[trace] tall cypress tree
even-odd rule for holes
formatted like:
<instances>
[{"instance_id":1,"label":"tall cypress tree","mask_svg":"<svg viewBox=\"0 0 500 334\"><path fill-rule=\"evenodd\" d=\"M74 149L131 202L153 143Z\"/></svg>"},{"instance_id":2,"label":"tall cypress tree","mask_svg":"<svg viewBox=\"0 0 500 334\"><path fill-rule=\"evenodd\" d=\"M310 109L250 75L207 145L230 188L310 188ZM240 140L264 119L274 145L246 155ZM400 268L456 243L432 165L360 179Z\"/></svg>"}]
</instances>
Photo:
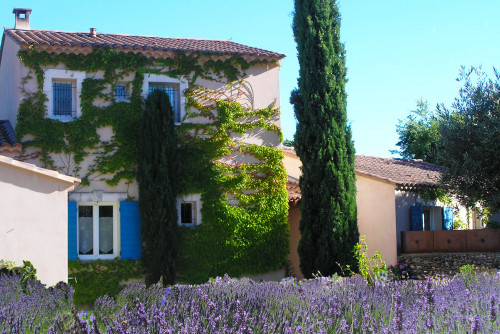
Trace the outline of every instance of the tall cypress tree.
<instances>
[{"instance_id":1,"label":"tall cypress tree","mask_svg":"<svg viewBox=\"0 0 500 334\"><path fill-rule=\"evenodd\" d=\"M300 186L302 194L301 207L302 218L300 223L301 239L299 244L300 268L305 277L309 278L318 271L325 275L342 272L346 264L357 270L353 249L359 238L357 220L354 160L354 150L350 128L347 123L345 83L346 79L345 54L343 46L339 39L340 33L340 14L334 0L295 0L295 10L293 22L293 30L297 46L300 69L297 89L292 92L291 99L298 123L295 139L296 152L302 162L302 175L300 179Z\"/></svg>"},{"instance_id":2,"label":"tall cypress tree","mask_svg":"<svg viewBox=\"0 0 500 334\"><path fill-rule=\"evenodd\" d=\"M138 175L139 191L139 204L141 216L141 229L143 245L142 261L146 276L146 284L157 283L162 277L164 284L175 284L176 267L179 248L179 230L177 218L176 198L177 160L177 143L175 132L174 114L167 94L163 91L155 90L147 98L145 108L141 117L141 126L139 148Z\"/></svg>"}]
</instances>

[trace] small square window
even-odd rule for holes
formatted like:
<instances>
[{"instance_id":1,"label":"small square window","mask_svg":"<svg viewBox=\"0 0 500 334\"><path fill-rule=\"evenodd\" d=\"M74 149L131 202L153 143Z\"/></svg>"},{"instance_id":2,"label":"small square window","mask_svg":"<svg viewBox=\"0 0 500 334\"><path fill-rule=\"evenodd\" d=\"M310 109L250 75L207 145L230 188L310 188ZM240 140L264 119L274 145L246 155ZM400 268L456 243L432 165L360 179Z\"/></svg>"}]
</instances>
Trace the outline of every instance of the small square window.
<instances>
[{"instance_id":1,"label":"small square window","mask_svg":"<svg viewBox=\"0 0 500 334\"><path fill-rule=\"evenodd\" d=\"M118 84L116 85L115 86L115 90L114 94L115 100L120 101L126 101L130 99L130 96L128 86L124 84Z\"/></svg>"},{"instance_id":2,"label":"small square window","mask_svg":"<svg viewBox=\"0 0 500 334\"><path fill-rule=\"evenodd\" d=\"M190 225L196 225L196 203L194 202L182 202L181 205L180 220L181 224Z\"/></svg>"}]
</instances>

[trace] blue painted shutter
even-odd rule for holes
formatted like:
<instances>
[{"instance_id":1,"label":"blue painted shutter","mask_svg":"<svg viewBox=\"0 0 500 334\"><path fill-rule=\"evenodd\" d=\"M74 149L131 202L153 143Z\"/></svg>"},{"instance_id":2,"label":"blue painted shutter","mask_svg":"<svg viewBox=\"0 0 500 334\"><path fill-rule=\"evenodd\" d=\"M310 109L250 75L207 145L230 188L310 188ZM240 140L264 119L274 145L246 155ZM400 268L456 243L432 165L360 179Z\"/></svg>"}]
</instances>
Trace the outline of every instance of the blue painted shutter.
<instances>
[{"instance_id":1,"label":"blue painted shutter","mask_svg":"<svg viewBox=\"0 0 500 334\"><path fill-rule=\"evenodd\" d=\"M142 254L141 227L140 215L138 201L124 201L120 203L120 222L121 254L121 259L130 259L137 260L141 258Z\"/></svg>"},{"instance_id":2,"label":"blue painted shutter","mask_svg":"<svg viewBox=\"0 0 500 334\"><path fill-rule=\"evenodd\" d=\"M410 223L411 231L423 231L423 206L411 206L410 209Z\"/></svg>"},{"instance_id":3,"label":"blue painted shutter","mask_svg":"<svg viewBox=\"0 0 500 334\"><path fill-rule=\"evenodd\" d=\"M68 204L68 260L78 260L77 245L77 203L73 201L69 201Z\"/></svg>"},{"instance_id":4,"label":"blue painted shutter","mask_svg":"<svg viewBox=\"0 0 500 334\"><path fill-rule=\"evenodd\" d=\"M442 207L443 225L443 229L446 230L453 230L453 208L451 207Z\"/></svg>"}]
</instances>

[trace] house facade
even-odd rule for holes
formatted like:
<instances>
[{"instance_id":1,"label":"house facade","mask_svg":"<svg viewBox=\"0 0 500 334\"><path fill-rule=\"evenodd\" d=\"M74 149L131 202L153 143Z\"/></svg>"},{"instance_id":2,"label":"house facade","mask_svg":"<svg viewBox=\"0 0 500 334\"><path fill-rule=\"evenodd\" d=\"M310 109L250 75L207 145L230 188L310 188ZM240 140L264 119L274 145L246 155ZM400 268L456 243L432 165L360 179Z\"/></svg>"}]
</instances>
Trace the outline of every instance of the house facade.
<instances>
[{"instance_id":1,"label":"house facade","mask_svg":"<svg viewBox=\"0 0 500 334\"><path fill-rule=\"evenodd\" d=\"M14 9L16 27L4 29L0 59L0 120L8 127L15 129L15 136L3 154L82 179L82 183L68 194L68 259L73 260L114 259L137 259L141 258L140 218L138 202L138 186L135 180L140 114L144 100L153 89L164 90L169 97L179 129L184 130L182 138L207 146L207 141L226 135L219 145L227 145L212 157L188 163L181 168L203 172L203 164L207 163L219 172L230 167L232 175L248 174L268 163L267 156L256 152L277 149L280 143L279 96L279 62L285 55L224 40L206 40L110 34L101 33L92 28L86 33L39 30L30 28L30 9ZM178 198L179 225L193 228L204 224L203 198L205 191L203 186L189 187ZM226 206L240 206L243 189L228 190L224 192ZM21 143L23 152L11 148ZM280 180L284 192L285 179Z\"/></svg>"},{"instance_id":2,"label":"house facade","mask_svg":"<svg viewBox=\"0 0 500 334\"><path fill-rule=\"evenodd\" d=\"M392 265L397 262L397 257L401 254L402 232L409 231L425 231L448 230L454 229L454 220L467 219L465 209L446 196L441 200L430 195L439 188L441 167L418 160L383 158L356 154L355 163L357 195L356 199L357 207L357 218L360 235L366 236L366 243L368 247L368 255L372 256L376 251L380 251L385 262ZM301 174L301 162L292 148L284 148L285 164L289 177L287 186L290 204L289 218L291 239L289 260L296 275L301 278L297 249L300 238L299 226L300 218L300 189L297 184Z\"/></svg>"}]
</instances>

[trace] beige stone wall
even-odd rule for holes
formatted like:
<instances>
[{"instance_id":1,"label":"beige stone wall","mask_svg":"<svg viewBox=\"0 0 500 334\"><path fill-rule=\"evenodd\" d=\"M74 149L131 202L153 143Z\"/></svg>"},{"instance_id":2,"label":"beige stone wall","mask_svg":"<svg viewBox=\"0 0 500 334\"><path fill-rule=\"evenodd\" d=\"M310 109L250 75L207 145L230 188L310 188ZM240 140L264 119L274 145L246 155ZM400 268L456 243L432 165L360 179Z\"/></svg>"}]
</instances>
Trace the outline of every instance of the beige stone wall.
<instances>
[{"instance_id":1,"label":"beige stone wall","mask_svg":"<svg viewBox=\"0 0 500 334\"><path fill-rule=\"evenodd\" d=\"M298 182L299 179L301 175L301 162L296 155L288 152L284 150L284 163L285 167L287 170L289 178L297 182Z\"/></svg>"},{"instance_id":2,"label":"beige stone wall","mask_svg":"<svg viewBox=\"0 0 500 334\"><path fill-rule=\"evenodd\" d=\"M368 256L372 257L375 251L380 251L386 264L391 265L396 263L397 259L396 213L395 196L395 185L374 179L362 176L358 174L356 178L357 195L356 200L358 213L357 216L360 236L366 236L366 242L368 249Z\"/></svg>"},{"instance_id":3,"label":"beige stone wall","mask_svg":"<svg viewBox=\"0 0 500 334\"><path fill-rule=\"evenodd\" d=\"M397 259L396 213L395 194L395 185L378 179L366 177L357 173L356 177L357 195L356 199L358 211L357 216L360 235L365 235L368 248L368 255L371 256L377 251L381 252L384 260L388 265L396 263ZM291 208L289 212L290 236L290 250L289 259L296 276L302 278L299 267L299 260L297 250L298 243L300 239L299 225L300 219L300 208ZM300 168L302 164L295 154L285 151L285 156L284 163L290 179L298 179L301 174Z\"/></svg>"},{"instance_id":4,"label":"beige stone wall","mask_svg":"<svg viewBox=\"0 0 500 334\"><path fill-rule=\"evenodd\" d=\"M37 277L41 282L50 286L60 281L67 282L68 266L67 268L68 253L67 192L73 187L71 183L5 163L4 158L0 162L0 259L15 261L17 265L22 265L24 259L31 262L37 270Z\"/></svg>"},{"instance_id":5,"label":"beige stone wall","mask_svg":"<svg viewBox=\"0 0 500 334\"><path fill-rule=\"evenodd\" d=\"M293 275L299 279L303 278L300 268L300 259L298 253L298 246L301 236L299 228L300 221L301 217L300 208L298 207L290 207L289 212L288 219L290 227L290 250L288 258Z\"/></svg>"}]
</instances>

